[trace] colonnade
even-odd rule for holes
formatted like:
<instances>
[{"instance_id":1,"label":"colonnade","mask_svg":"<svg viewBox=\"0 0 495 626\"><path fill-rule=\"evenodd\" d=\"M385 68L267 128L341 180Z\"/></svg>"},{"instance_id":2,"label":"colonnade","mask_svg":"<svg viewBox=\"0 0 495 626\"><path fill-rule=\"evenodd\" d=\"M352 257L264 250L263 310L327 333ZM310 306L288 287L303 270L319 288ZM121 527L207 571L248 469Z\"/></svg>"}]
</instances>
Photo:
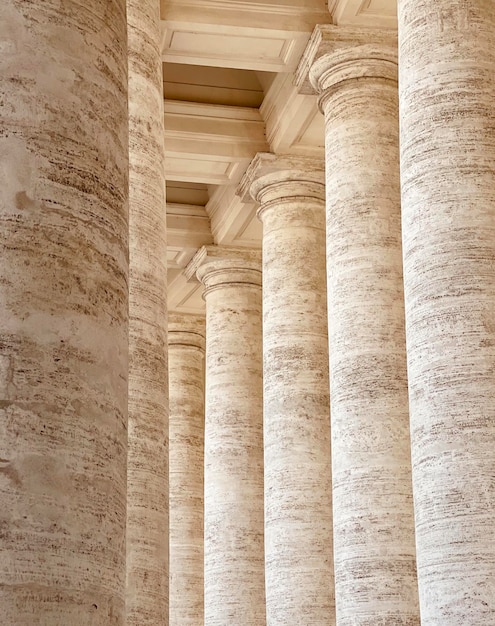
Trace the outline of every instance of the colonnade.
<instances>
[{"instance_id":1,"label":"colonnade","mask_svg":"<svg viewBox=\"0 0 495 626\"><path fill-rule=\"evenodd\" d=\"M302 60L325 117L325 163L291 155L256 155L238 191L258 201L263 230L262 251L208 245L197 253L187 271L205 286L206 320L173 314L169 323L170 419L168 423L163 148L161 134L162 114L157 1L125 2L22 3L8 0L0 6L1 59L0 210L0 309L0 614L6 624L222 626L366 625L491 626L495 620L495 447L495 147L493 121L495 94L495 10L491 1L399 0L398 40L390 31L318 26Z\"/></svg>"},{"instance_id":2,"label":"colonnade","mask_svg":"<svg viewBox=\"0 0 495 626\"><path fill-rule=\"evenodd\" d=\"M295 156L259 154L252 162L238 193L257 199L263 228L263 331L265 572L266 624L491 624L495 614L493 572L493 504L488 502L494 466L491 386L494 354L491 340L494 290L491 191L491 179L482 163L494 164L491 139L481 132L488 109L484 96L464 92L464 85L485 71L467 44L458 52L460 109L449 136L443 128L456 104L447 80L443 101L429 66L414 40L411 2L401 6L404 25L399 42L393 33L319 26L308 47L308 75L318 95L326 129L326 230L323 226L322 164ZM448 33L443 40L451 41L459 20L473 30L495 34L487 3L460 17L452 8L441 10L435 28ZM444 135L451 140L455 177L481 181L454 196L458 187L441 148ZM398 66L414 47L418 76L405 61L399 91ZM457 143L460 135L473 147L475 157L467 171L466 143ZM320 325L328 310L329 371L326 362L326 324ZM325 264L322 260L325 247L328 306L323 306ZM399 135L400 113L413 107ZM229 623L210 613L206 624ZM429 127L428 106L440 128ZM475 119L471 128L462 129L465 116ZM423 214L432 230L423 232ZM427 36L430 27L425 18L422 28ZM402 157L402 203L399 170Z\"/></svg>"}]
</instances>

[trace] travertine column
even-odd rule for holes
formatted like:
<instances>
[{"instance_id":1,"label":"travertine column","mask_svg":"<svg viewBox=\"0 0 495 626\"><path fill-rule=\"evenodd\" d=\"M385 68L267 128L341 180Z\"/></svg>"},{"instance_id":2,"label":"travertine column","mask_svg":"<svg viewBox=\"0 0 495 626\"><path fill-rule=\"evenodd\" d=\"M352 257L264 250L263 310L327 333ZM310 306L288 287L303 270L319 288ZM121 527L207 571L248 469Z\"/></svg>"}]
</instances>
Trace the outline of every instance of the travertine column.
<instances>
[{"instance_id":1,"label":"travertine column","mask_svg":"<svg viewBox=\"0 0 495 626\"><path fill-rule=\"evenodd\" d=\"M128 312L127 279L128 222L127 207L127 61L125 0L72 2L2 0L0 7L0 445L0 612L2 624L20 625L123 626L125 614L125 560Z\"/></svg>"},{"instance_id":2,"label":"travertine column","mask_svg":"<svg viewBox=\"0 0 495 626\"><path fill-rule=\"evenodd\" d=\"M205 317L174 313L169 316L168 332L170 405L169 432L169 449L170 581L170 626L202 626L204 622L203 563L204 557L203 542L204 436L204 379Z\"/></svg>"},{"instance_id":3,"label":"travertine column","mask_svg":"<svg viewBox=\"0 0 495 626\"><path fill-rule=\"evenodd\" d=\"M264 401L265 499L265 546L267 613L267 625L274 626L304 624L327 626L334 623L334 587L333 582L328 347L325 257L325 204L324 163L309 159L258 154L246 173L240 192L248 191L261 204L258 214L263 224L263 323Z\"/></svg>"},{"instance_id":4,"label":"travertine column","mask_svg":"<svg viewBox=\"0 0 495 626\"><path fill-rule=\"evenodd\" d=\"M168 622L168 408L166 268L166 229L162 68L160 52L160 0L127 0L129 51L129 146L130 168L130 333L128 479L127 564L127 626L165 626Z\"/></svg>"},{"instance_id":5,"label":"travertine column","mask_svg":"<svg viewBox=\"0 0 495 626\"><path fill-rule=\"evenodd\" d=\"M205 558L205 626L263 626L265 621L263 522L263 445L262 420L261 268L259 252L239 249L208 246L201 249L191 263L188 270L195 273L205 286L206 318L205 480L204 540Z\"/></svg>"},{"instance_id":6,"label":"travertine column","mask_svg":"<svg viewBox=\"0 0 495 626\"><path fill-rule=\"evenodd\" d=\"M337 621L338 626L419 624L412 495L401 248L396 37L388 32L364 31L323 26L312 38L320 41L317 60L312 64L311 79L319 93L326 124L327 186L327 249L333 472L334 543Z\"/></svg>"},{"instance_id":7,"label":"travertine column","mask_svg":"<svg viewBox=\"0 0 495 626\"><path fill-rule=\"evenodd\" d=\"M491 0L450 1L399 0L401 140L405 283L414 491L421 609L423 626L492 626L495 622L495 384L495 143L494 138L495 66L495 5Z\"/></svg>"}]
</instances>

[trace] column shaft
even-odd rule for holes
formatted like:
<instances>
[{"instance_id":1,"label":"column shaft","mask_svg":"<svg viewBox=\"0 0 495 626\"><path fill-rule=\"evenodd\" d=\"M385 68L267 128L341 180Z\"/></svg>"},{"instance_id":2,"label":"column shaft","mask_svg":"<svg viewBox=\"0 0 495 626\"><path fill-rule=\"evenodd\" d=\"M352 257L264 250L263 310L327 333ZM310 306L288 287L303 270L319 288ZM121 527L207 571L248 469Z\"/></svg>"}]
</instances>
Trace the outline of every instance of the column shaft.
<instances>
[{"instance_id":1,"label":"column shaft","mask_svg":"<svg viewBox=\"0 0 495 626\"><path fill-rule=\"evenodd\" d=\"M27 2L4 0L0 5L0 129L0 470L0 611L2 624L19 625L124 626L128 315L127 276L127 66L125 1Z\"/></svg>"},{"instance_id":2,"label":"column shaft","mask_svg":"<svg viewBox=\"0 0 495 626\"><path fill-rule=\"evenodd\" d=\"M165 184L164 172L162 63L160 53L160 0L127 0L129 51L129 146L130 168L130 328L128 494L127 551L127 625L160 626L168 624L168 400L166 294L167 289Z\"/></svg>"},{"instance_id":3,"label":"column shaft","mask_svg":"<svg viewBox=\"0 0 495 626\"><path fill-rule=\"evenodd\" d=\"M203 573L204 559L203 518L204 496L204 383L205 318L199 316L172 314L169 318L169 376L170 398L169 436L170 568L170 626L202 626L204 622L204 577Z\"/></svg>"},{"instance_id":4,"label":"column shaft","mask_svg":"<svg viewBox=\"0 0 495 626\"><path fill-rule=\"evenodd\" d=\"M327 182L327 252L333 472L334 541L337 621L338 626L419 624L412 496L401 249L396 43L389 34L363 34L363 45L354 43L361 33L340 31L330 27L330 49L312 66L312 80L320 92L326 125Z\"/></svg>"},{"instance_id":5,"label":"column shaft","mask_svg":"<svg viewBox=\"0 0 495 626\"><path fill-rule=\"evenodd\" d=\"M265 626L265 612L263 526L263 463L261 298L261 269L258 254L209 247L200 251L191 264L201 263L197 276L205 283L206 319L205 471L205 626Z\"/></svg>"},{"instance_id":6,"label":"column shaft","mask_svg":"<svg viewBox=\"0 0 495 626\"><path fill-rule=\"evenodd\" d=\"M492 500L495 487L495 315L495 139L493 129L493 103L495 99L495 6L489 0L429 3L421 0L399 0L401 140L405 282L413 471L421 613L424 626L492 625L495 621L495 512Z\"/></svg>"},{"instance_id":7,"label":"column shaft","mask_svg":"<svg viewBox=\"0 0 495 626\"><path fill-rule=\"evenodd\" d=\"M253 179L251 194L260 204L259 216L263 224L263 337L264 385L265 512L265 541L267 624L273 626L304 624L327 626L334 623L330 446L330 424L325 249L325 206L324 165L307 159L259 154L246 174L247 180Z\"/></svg>"}]
</instances>

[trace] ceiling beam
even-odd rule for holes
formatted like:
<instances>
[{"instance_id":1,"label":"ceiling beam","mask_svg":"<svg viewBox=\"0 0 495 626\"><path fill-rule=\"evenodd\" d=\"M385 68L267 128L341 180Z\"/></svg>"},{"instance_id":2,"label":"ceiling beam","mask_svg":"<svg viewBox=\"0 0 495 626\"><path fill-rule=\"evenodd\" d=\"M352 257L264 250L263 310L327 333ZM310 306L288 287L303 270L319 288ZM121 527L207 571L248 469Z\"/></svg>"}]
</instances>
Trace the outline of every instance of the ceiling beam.
<instances>
[{"instance_id":1,"label":"ceiling beam","mask_svg":"<svg viewBox=\"0 0 495 626\"><path fill-rule=\"evenodd\" d=\"M288 72L294 70L315 24L331 22L331 15L319 0L307 0L303 3L292 0L274 0L270 2L251 0L169 0L162 5L162 58L166 62L234 68L273 72Z\"/></svg>"},{"instance_id":2,"label":"ceiling beam","mask_svg":"<svg viewBox=\"0 0 495 626\"><path fill-rule=\"evenodd\" d=\"M264 123L258 109L194 103L165 100L165 130L166 176L167 180L197 182L212 185L234 184L238 182L249 162L257 152L267 150Z\"/></svg>"}]
</instances>

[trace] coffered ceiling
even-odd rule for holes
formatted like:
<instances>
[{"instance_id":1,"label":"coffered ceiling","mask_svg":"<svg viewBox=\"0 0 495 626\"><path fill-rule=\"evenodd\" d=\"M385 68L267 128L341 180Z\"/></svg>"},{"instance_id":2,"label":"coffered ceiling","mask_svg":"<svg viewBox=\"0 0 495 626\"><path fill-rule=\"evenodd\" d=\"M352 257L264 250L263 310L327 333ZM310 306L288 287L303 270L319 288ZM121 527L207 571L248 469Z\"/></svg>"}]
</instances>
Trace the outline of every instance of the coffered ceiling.
<instances>
[{"instance_id":1,"label":"coffered ceiling","mask_svg":"<svg viewBox=\"0 0 495 626\"><path fill-rule=\"evenodd\" d=\"M256 218L256 206L242 202L236 192L239 182L256 152L292 153L323 158L323 119L317 108L315 95L303 95L295 84L294 74L315 25L325 23L371 27L396 28L396 0L200 0L161 0L161 21L165 111L169 295L169 310L196 313L204 311L201 286L194 280L186 277L184 269L201 245L212 244L261 247L261 227Z\"/></svg>"}]
</instances>

